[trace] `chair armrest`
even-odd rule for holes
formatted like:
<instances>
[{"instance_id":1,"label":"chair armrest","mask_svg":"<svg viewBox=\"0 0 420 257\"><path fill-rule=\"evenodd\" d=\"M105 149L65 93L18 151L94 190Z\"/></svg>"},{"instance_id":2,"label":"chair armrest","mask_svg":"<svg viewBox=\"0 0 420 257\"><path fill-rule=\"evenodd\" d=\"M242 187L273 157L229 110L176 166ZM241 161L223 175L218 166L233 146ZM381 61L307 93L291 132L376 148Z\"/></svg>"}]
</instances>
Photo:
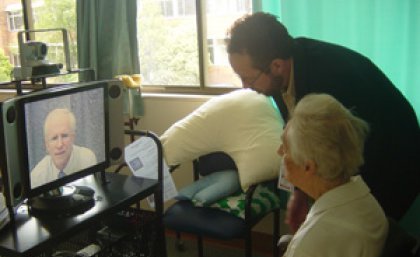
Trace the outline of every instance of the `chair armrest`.
<instances>
[{"instance_id":1,"label":"chair armrest","mask_svg":"<svg viewBox=\"0 0 420 257\"><path fill-rule=\"evenodd\" d=\"M245 199L245 220L251 220L256 217L252 217L252 200L256 189L259 185L264 184L268 184L277 190L277 179L272 179L274 180L269 180L265 181L255 184L251 185L245 193L246 194Z\"/></svg>"},{"instance_id":2,"label":"chair armrest","mask_svg":"<svg viewBox=\"0 0 420 257\"><path fill-rule=\"evenodd\" d=\"M125 163L127 162L125 162L121 163L115 170L114 173L119 173L123 167L129 166Z\"/></svg>"},{"instance_id":3,"label":"chair armrest","mask_svg":"<svg viewBox=\"0 0 420 257\"><path fill-rule=\"evenodd\" d=\"M253 195L258 184L253 184L255 185L251 185L245 193L246 194L245 199L245 220L246 220L250 219L252 215L251 214L251 207Z\"/></svg>"}]
</instances>

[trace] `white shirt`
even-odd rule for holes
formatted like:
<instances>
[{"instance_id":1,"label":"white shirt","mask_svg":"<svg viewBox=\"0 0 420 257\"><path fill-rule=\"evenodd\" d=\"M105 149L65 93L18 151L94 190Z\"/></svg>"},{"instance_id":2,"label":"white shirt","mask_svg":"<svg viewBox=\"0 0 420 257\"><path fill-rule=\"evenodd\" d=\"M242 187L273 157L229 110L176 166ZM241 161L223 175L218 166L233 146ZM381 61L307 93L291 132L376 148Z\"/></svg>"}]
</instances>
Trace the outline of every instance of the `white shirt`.
<instances>
[{"instance_id":1,"label":"white shirt","mask_svg":"<svg viewBox=\"0 0 420 257\"><path fill-rule=\"evenodd\" d=\"M355 176L347 183L329 191L316 200L309 212L305 221L296 233L290 243L284 256L291 257L375 257L379 256L383 247L388 231L388 223L385 215L382 209L374 197L372 196L368 187L360 176Z\"/></svg>"},{"instance_id":2,"label":"white shirt","mask_svg":"<svg viewBox=\"0 0 420 257\"><path fill-rule=\"evenodd\" d=\"M38 163L32 171L30 176L31 188L33 188L54 180L58 178L58 174L60 171L55 166L50 155L47 155ZM63 171L67 175L86 168L91 166L97 163L96 157L94 153L90 149L83 147L73 145L73 149L69 160L66 166Z\"/></svg>"}]
</instances>

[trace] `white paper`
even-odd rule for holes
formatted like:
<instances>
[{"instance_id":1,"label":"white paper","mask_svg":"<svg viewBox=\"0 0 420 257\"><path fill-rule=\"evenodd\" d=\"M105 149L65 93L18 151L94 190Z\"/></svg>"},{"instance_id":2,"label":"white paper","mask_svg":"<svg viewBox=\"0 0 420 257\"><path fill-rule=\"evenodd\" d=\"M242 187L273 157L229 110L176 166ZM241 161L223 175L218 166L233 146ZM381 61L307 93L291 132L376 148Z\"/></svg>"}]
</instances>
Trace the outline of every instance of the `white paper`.
<instances>
[{"instance_id":1,"label":"white paper","mask_svg":"<svg viewBox=\"0 0 420 257\"><path fill-rule=\"evenodd\" d=\"M283 163L281 163L279 172L278 187L280 189L282 189L286 191L293 192L294 188L293 184L292 184L286 179L284 173L285 175L284 167Z\"/></svg>"},{"instance_id":2,"label":"white paper","mask_svg":"<svg viewBox=\"0 0 420 257\"><path fill-rule=\"evenodd\" d=\"M132 172L134 176L147 178L152 179L158 179L158 159L157 146L153 139L149 137L142 137L130 144L125 147L125 160L128 166ZM163 185L163 198L164 202L173 198L178 195L178 193L168 167L164 160L163 163L163 174L164 178ZM154 208L154 200L153 196L147 197L149 205Z\"/></svg>"}]
</instances>

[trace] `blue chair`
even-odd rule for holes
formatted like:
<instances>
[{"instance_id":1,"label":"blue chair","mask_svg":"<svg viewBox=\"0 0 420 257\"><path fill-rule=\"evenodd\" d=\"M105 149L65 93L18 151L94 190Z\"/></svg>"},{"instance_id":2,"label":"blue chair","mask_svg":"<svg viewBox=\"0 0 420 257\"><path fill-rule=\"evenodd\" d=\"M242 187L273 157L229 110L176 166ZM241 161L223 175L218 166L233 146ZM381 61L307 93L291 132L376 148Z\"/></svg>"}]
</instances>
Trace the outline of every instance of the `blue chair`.
<instances>
[{"instance_id":1,"label":"blue chair","mask_svg":"<svg viewBox=\"0 0 420 257\"><path fill-rule=\"evenodd\" d=\"M197 235L198 251L198 257L203 257L203 237L207 237L222 240L228 240L241 238L245 240L245 257L252 257L252 228L264 217L271 212L274 213L273 226L273 256L278 257L277 241L280 235L279 212L280 208L276 208L260 215L252 215L251 202L255 190L258 185L253 185L247 190L245 199L245 219L240 218L230 213L216 208L206 207L195 207L191 201L179 201L168 208L164 215L164 223L166 228L176 231L178 234L182 232ZM194 180L199 179L200 175L206 175L214 171L230 169L237 169L235 164L231 157L222 152L216 152L201 157L194 161L193 165L194 175ZM272 182L273 187L276 188L277 180Z\"/></svg>"}]
</instances>

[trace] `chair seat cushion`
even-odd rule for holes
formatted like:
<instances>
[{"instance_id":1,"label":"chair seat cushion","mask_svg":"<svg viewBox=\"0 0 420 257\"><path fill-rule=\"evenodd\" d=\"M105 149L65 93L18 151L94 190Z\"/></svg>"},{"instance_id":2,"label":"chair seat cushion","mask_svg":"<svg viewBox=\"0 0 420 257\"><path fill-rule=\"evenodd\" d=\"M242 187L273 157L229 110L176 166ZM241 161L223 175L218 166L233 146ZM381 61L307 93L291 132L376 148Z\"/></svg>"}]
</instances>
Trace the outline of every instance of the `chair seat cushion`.
<instances>
[{"instance_id":1,"label":"chair seat cushion","mask_svg":"<svg viewBox=\"0 0 420 257\"><path fill-rule=\"evenodd\" d=\"M258 217L265 216L267 213L279 208L283 205L282 202L286 202L287 197L279 198L278 191L273 184L270 185L265 183L263 184L259 184L255 189L251 203L251 214L253 218ZM218 201L211 205L211 207L221 210L234 215L237 217L244 219L245 217L245 200L246 194L242 192L239 192L224 198Z\"/></svg>"},{"instance_id":2,"label":"chair seat cushion","mask_svg":"<svg viewBox=\"0 0 420 257\"><path fill-rule=\"evenodd\" d=\"M166 210L164 217L164 223L167 228L181 232L185 232L218 239L242 238L246 233L246 226L244 220L228 213L215 208L201 207L195 207L191 201L184 200L186 201L179 201Z\"/></svg>"},{"instance_id":3,"label":"chair seat cushion","mask_svg":"<svg viewBox=\"0 0 420 257\"><path fill-rule=\"evenodd\" d=\"M226 170L222 171L214 172L206 176L204 176L200 179L181 189L175 199L180 200L192 200L195 206L207 206L212 204L216 202L221 199L233 194L241 189L239 181L238 173L234 170Z\"/></svg>"}]
</instances>

